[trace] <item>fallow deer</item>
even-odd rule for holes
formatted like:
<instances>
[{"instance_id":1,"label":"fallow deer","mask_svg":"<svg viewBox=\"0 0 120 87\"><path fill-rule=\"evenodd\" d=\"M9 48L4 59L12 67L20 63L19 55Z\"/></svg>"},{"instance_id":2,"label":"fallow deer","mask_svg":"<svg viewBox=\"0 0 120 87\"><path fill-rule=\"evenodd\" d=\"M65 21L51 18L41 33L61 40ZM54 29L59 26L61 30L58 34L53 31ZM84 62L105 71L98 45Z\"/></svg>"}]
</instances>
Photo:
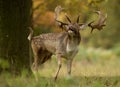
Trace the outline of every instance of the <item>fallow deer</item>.
<instances>
[{"instance_id":1,"label":"fallow deer","mask_svg":"<svg viewBox=\"0 0 120 87\"><path fill-rule=\"evenodd\" d=\"M78 49L81 39L80 30L84 29L87 25L88 26L92 28L92 31L96 28L100 30L103 26L106 19L106 17L100 16L100 17L97 24L91 24L94 22L80 24L79 21L79 15L76 22L74 23L71 22L70 18L66 15L65 15L68 21L68 23L66 23L59 21L58 17L60 13L63 9L61 6L57 6L55 9L55 19L56 23L60 28L64 29L65 32L56 33L52 33L42 34L38 36L33 37L33 30L30 28L31 31L28 37L29 41L30 39L32 50L33 50L34 58L34 62L32 66L32 69L36 71L38 70L38 66L39 64L43 64L45 62L49 59L50 59L53 54L56 55L58 62L58 68L55 75L54 79L56 80L58 76L58 74L62 65L62 63L61 59L64 58L67 60L67 71L69 76L71 73L71 71L72 61L74 57L78 52L79 49ZM98 15L101 15L100 11L98 11L96 12L100 14Z\"/></svg>"}]
</instances>

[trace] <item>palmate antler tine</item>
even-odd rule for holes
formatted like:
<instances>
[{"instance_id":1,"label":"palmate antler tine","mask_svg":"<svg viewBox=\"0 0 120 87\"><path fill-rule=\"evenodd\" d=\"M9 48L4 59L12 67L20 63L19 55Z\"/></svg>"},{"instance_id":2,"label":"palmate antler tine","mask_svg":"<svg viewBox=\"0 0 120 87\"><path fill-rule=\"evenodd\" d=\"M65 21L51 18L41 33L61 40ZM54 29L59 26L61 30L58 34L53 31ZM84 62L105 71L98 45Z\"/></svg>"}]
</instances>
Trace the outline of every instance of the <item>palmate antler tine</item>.
<instances>
[{"instance_id":1,"label":"palmate antler tine","mask_svg":"<svg viewBox=\"0 0 120 87\"><path fill-rule=\"evenodd\" d=\"M100 23L101 21L101 19L103 16L100 11L96 11L93 13L96 13L99 17L98 18L98 22L96 23Z\"/></svg>"},{"instance_id":2,"label":"palmate antler tine","mask_svg":"<svg viewBox=\"0 0 120 87\"><path fill-rule=\"evenodd\" d=\"M79 23L80 14L79 16L78 14L77 21L75 22Z\"/></svg>"},{"instance_id":3,"label":"palmate antler tine","mask_svg":"<svg viewBox=\"0 0 120 87\"><path fill-rule=\"evenodd\" d=\"M101 11L96 11L96 12L99 16L98 24L101 25L106 25L104 24L107 18L107 14L104 15Z\"/></svg>"},{"instance_id":4,"label":"palmate antler tine","mask_svg":"<svg viewBox=\"0 0 120 87\"><path fill-rule=\"evenodd\" d=\"M104 22L104 18L105 19L103 14L99 11L95 11L95 14L96 12L99 16L99 19L97 23L100 24L102 24Z\"/></svg>"},{"instance_id":5,"label":"palmate antler tine","mask_svg":"<svg viewBox=\"0 0 120 87\"><path fill-rule=\"evenodd\" d=\"M64 8L63 9L60 5L56 7L55 10L55 19L58 19L58 17L60 14L60 13Z\"/></svg>"},{"instance_id":6,"label":"palmate antler tine","mask_svg":"<svg viewBox=\"0 0 120 87\"><path fill-rule=\"evenodd\" d=\"M71 23L71 21L69 17L68 17L66 13L65 12L65 17L66 17L69 23Z\"/></svg>"},{"instance_id":7,"label":"palmate antler tine","mask_svg":"<svg viewBox=\"0 0 120 87\"><path fill-rule=\"evenodd\" d=\"M107 18L107 14L106 13L104 19L101 20L101 22L105 23Z\"/></svg>"},{"instance_id":8,"label":"palmate antler tine","mask_svg":"<svg viewBox=\"0 0 120 87\"><path fill-rule=\"evenodd\" d=\"M94 23L94 21L90 22L88 25L90 28L91 26L91 33L92 33L94 28L92 27L92 23Z\"/></svg>"},{"instance_id":9,"label":"palmate antler tine","mask_svg":"<svg viewBox=\"0 0 120 87\"><path fill-rule=\"evenodd\" d=\"M64 25L69 25L66 23L64 23L58 20L58 18L60 14L60 12L65 8L60 7L62 6L57 6L55 9L55 19L56 23L59 27L63 29Z\"/></svg>"}]
</instances>

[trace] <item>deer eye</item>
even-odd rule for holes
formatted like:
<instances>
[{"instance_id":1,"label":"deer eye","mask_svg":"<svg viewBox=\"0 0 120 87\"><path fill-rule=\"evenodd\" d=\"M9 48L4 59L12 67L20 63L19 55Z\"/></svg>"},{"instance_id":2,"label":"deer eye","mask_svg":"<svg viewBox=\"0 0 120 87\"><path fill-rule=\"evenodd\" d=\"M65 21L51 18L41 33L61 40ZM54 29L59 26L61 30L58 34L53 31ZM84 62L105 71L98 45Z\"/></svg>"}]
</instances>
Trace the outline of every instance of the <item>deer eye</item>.
<instances>
[{"instance_id":1,"label":"deer eye","mask_svg":"<svg viewBox=\"0 0 120 87\"><path fill-rule=\"evenodd\" d=\"M71 27L70 26L69 30L73 31L75 30Z\"/></svg>"},{"instance_id":2,"label":"deer eye","mask_svg":"<svg viewBox=\"0 0 120 87\"><path fill-rule=\"evenodd\" d=\"M75 31L74 30L70 28L71 31Z\"/></svg>"}]
</instances>

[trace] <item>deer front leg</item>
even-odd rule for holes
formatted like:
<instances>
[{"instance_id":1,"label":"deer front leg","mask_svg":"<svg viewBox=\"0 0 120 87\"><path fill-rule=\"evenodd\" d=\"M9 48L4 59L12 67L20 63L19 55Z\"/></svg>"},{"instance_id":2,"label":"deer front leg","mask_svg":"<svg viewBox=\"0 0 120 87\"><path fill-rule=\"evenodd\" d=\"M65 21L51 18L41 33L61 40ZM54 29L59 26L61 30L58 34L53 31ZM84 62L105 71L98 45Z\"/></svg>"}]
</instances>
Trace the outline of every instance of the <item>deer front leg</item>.
<instances>
[{"instance_id":1,"label":"deer front leg","mask_svg":"<svg viewBox=\"0 0 120 87\"><path fill-rule=\"evenodd\" d=\"M58 63L58 68L55 75L54 80L56 81L60 70L62 65L61 62L61 58L63 58L59 55L57 55Z\"/></svg>"},{"instance_id":2,"label":"deer front leg","mask_svg":"<svg viewBox=\"0 0 120 87\"><path fill-rule=\"evenodd\" d=\"M68 61L67 59L67 73L68 79L71 75L71 68L73 59L69 59Z\"/></svg>"}]
</instances>

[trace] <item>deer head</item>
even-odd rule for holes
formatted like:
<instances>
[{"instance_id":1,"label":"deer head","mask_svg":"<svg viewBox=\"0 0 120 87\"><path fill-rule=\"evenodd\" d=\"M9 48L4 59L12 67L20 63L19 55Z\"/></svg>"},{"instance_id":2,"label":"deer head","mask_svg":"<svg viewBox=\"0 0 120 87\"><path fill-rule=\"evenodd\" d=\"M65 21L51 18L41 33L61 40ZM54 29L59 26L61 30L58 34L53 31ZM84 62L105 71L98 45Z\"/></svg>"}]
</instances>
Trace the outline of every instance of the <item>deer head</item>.
<instances>
[{"instance_id":1,"label":"deer head","mask_svg":"<svg viewBox=\"0 0 120 87\"><path fill-rule=\"evenodd\" d=\"M62 6L57 6L55 9L55 19L56 23L59 27L63 29L67 32L69 33L67 34L74 36L79 34L79 31L86 27L88 24L84 23L79 23L79 20L80 16L79 14L75 23L72 23L70 19L67 14L65 14L66 20L67 18L68 23L64 23L64 22L58 20L59 13L65 8L60 7Z\"/></svg>"}]
</instances>

